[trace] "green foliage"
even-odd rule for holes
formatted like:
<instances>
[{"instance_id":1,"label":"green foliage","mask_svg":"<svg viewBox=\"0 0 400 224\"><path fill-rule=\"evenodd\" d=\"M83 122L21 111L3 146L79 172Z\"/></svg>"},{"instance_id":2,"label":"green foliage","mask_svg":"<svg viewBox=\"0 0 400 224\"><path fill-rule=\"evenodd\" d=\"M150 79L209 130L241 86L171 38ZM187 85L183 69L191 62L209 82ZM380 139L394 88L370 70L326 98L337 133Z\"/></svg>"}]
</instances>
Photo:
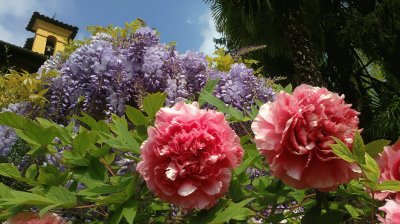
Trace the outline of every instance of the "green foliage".
<instances>
[{"instance_id":1,"label":"green foliage","mask_svg":"<svg viewBox=\"0 0 400 224\"><path fill-rule=\"evenodd\" d=\"M20 73L12 70L11 69L10 73L0 77L0 108L4 108L11 103L23 102L22 101L32 102L42 107L48 100L43 96L48 90L45 86L49 84L49 79L58 75L54 72L50 72L41 74L29 74L28 72L24 71Z\"/></svg>"},{"instance_id":2,"label":"green foliage","mask_svg":"<svg viewBox=\"0 0 400 224\"><path fill-rule=\"evenodd\" d=\"M381 190L388 190L393 189L392 185L397 182L377 183L380 176L380 170L378 165L373 156L382 151L384 146L390 142L386 140L378 140L370 143L365 146L362 138L358 131L357 131L354 137L353 145L351 151L340 139L334 138L337 144L330 145L334 153L341 158L346 161L350 163L354 163L359 167L364 179L363 182L369 189L374 190L378 189Z\"/></svg>"},{"instance_id":3,"label":"green foliage","mask_svg":"<svg viewBox=\"0 0 400 224\"><path fill-rule=\"evenodd\" d=\"M260 47L254 47L250 48L247 48L239 50L237 54L232 56L231 54L226 52L227 51L223 48L218 49L214 53L215 57L207 56L206 57L210 67L214 68L220 71L230 72L231 66L235 63L242 63L246 65L246 66L250 68L254 67L258 67L258 68L254 70L254 74L260 74L263 68L259 66L259 61L252 59L250 59L244 58L244 55L250 52L261 49L260 48Z\"/></svg>"},{"instance_id":4,"label":"green foliage","mask_svg":"<svg viewBox=\"0 0 400 224\"><path fill-rule=\"evenodd\" d=\"M165 93L156 93L154 94L148 94L148 95L144 97L142 105L144 110L150 118L154 118L157 111L164 105L166 97L167 97Z\"/></svg>"},{"instance_id":5,"label":"green foliage","mask_svg":"<svg viewBox=\"0 0 400 224\"><path fill-rule=\"evenodd\" d=\"M124 24L124 27L115 26L111 24L106 27L102 26L88 26L87 31L93 36L99 33L105 33L111 36L115 40L115 44L124 44L120 42L124 39L129 37L135 33L137 29L146 26L145 22L139 18L129 23L128 22ZM65 48L63 52L61 52L61 60L63 61L67 60L72 53L78 48L90 42L90 39L85 38L84 40L75 40L69 41L69 43L65 45Z\"/></svg>"},{"instance_id":6,"label":"green foliage","mask_svg":"<svg viewBox=\"0 0 400 224\"><path fill-rule=\"evenodd\" d=\"M139 19L137 19L129 23L125 23L124 28L112 25L111 24L106 27L100 26L88 26L87 28L88 32L90 32L92 36L96 35L98 33L105 33L110 35L111 37L116 38L124 38L128 37L136 32L136 30L147 25L146 24L143 20Z\"/></svg>"},{"instance_id":7,"label":"green foliage","mask_svg":"<svg viewBox=\"0 0 400 224\"><path fill-rule=\"evenodd\" d=\"M290 84L286 85L288 86L283 87L282 85L278 84L276 84L275 87L275 91L278 93L282 91L287 93L290 94L292 93L293 89L292 85Z\"/></svg>"},{"instance_id":8,"label":"green foliage","mask_svg":"<svg viewBox=\"0 0 400 224\"><path fill-rule=\"evenodd\" d=\"M276 0L250 1L203 0L210 5L216 28L225 37L215 42L224 42L230 52L234 52L244 47L268 45L265 50L254 52L250 55L252 59L259 61L264 70L261 74L267 74L272 77L287 76L287 83L299 84L303 83L327 87L346 96L346 101L350 103L361 112L360 117L360 123L364 130L363 134L365 139L369 141L374 139L385 138L395 142L400 135L400 126L398 121L400 117L399 101L400 91L400 65L398 61L400 54L400 0L366 0L362 2L342 1L323 1L319 0L303 1L280 1ZM223 65L228 63L221 58ZM313 77L316 76L320 77L322 81Z\"/></svg>"}]
</instances>

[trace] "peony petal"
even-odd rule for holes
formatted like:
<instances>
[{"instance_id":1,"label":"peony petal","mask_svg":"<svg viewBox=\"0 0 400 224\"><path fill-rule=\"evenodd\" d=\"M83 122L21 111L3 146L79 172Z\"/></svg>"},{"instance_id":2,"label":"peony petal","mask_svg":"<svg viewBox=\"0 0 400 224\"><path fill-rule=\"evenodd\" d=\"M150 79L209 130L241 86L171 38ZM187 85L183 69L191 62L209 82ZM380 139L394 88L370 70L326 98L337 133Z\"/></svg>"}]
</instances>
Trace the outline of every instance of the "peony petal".
<instances>
[{"instance_id":1,"label":"peony petal","mask_svg":"<svg viewBox=\"0 0 400 224\"><path fill-rule=\"evenodd\" d=\"M210 195L215 195L219 193L220 193L221 189L222 189L223 183L220 181L215 180L204 184L202 187L202 190L206 193Z\"/></svg>"},{"instance_id":2,"label":"peony petal","mask_svg":"<svg viewBox=\"0 0 400 224\"><path fill-rule=\"evenodd\" d=\"M187 196L191 194L198 189L197 188L197 187L193 185L192 181L188 180L187 180L179 187L178 192L178 194L181 196Z\"/></svg>"},{"instance_id":3,"label":"peony petal","mask_svg":"<svg viewBox=\"0 0 400 224\"><path fill-rule=\"evenodd\" d=\"M167 178L171 180L175 180L177 175L178 171L175 165L176 164L170 163L167 168L165 174Z\"/></svg>"}]
</instances>

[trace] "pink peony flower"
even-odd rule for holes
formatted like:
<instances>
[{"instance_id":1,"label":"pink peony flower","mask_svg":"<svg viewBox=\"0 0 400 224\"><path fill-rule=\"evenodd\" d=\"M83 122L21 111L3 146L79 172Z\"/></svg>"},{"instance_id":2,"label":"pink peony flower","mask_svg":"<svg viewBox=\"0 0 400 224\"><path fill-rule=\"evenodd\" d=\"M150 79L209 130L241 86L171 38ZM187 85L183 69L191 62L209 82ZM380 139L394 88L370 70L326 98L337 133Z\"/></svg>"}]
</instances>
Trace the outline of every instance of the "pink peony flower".
<instances>
[{"instance_id":1,"label":"pink peony flower","mask_svg":"<svg viewBox=\"0 0 400 224\"><path fill-rule=\"evenodd\" d=\"M239 165L243 156L243 150L240 144L239 138L229 126L222 113L211 110L200 110L197 103L187 104L180 102L171 108L162 108L156 115L155 127L148 127L148 138L141 146L142 161L138 163L137 168L147 184L148 188L164 201L177 205L186 210L210 208L216 203L218 198L224 195L228 190L231 178L231 170Z\"/></svg>"},{"instance_id":2,"label":"pink peony flower","mask_svg":"<svg viewBox=\"0 0 400 224\"><path fill-rule=\"evenodd\" d=\"M265 104L261 107L258 115L252 124L252 129L255 134L255 142L262 155L266 157L273 175L279 178L286 184L299 189L315 188L321 191L335 190L339 184L345 183L358 176L360 171L356 165L348 163L335 155L329 145L335 143L332 136L340 139L351 147L354 133L358 128L358 112L350 108L351 104L345 104L344 97L329 91L325 88L314 87L303 84L296 88L292 95L282 92L277 95L274 102Z\"/></svg>"},{"instance_id":3,"label":"pink peony flower","mask_svg":"<svg viewBox=\"0 0 400 224\"><path fill-rule=\"evenodd\" d=\"M386 214L384 218L379 215L377 215L379 221L383 224L399 224L400 222L400 203L393 200L387 200L386 204L378 209L385 212Z\"/></svg>"},{"instance_id":4,"label":"pink peony flower","mask_svg":"<svg viewBox=\"0 0 400 224\"><path fill-rule=\"evenodd\" d=\"M384 151L378 156L377 162L380 168L381 175L379 180L382 182L386 180L396 180L400 181L400 139L392 146L388 146L384 147ZM379 200L383 200L387 198L394 199L400 202L400 193L398 192L396 193L392 191L384 191L379 193L375 193L375 198Z\"/></svg>"},{"instance_id":5,"label":"pink peony flower","mask_svg":"<svg viewBox=\"0 0 400 224\"><path fill-rule=\"evenodd\" d=\"M13 217L7 220L4 224L65 224L67 223L64 219L53 213L49 213L45 214L42 218L40 218L38 213L26 212L20 212Z\"/></svg>"}]
</instances>

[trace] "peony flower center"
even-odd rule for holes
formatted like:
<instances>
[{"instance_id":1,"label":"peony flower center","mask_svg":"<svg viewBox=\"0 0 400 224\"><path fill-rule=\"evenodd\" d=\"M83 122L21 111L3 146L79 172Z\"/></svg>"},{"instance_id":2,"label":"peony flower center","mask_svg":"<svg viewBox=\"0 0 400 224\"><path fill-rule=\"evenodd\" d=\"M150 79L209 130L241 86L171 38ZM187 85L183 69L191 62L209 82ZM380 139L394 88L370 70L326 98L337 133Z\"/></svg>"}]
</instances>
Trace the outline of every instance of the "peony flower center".
<instances>
[{"instance_id":1,"label":"peony flower center","mask_svg":"<svg viewBox=\"0 0 400 224\"><path fill-rule=\"evenodd\" d=\"M214 164L220 159L225 157L221 155L221 150L217 143L220 142L220 138L216 132L194 127L190 128L186 127L181 127L180 130L175 129L174 133L167 143L159 150L161 156L165 158L165 162L163 166L165 171L165 177L170 180L174 180L178 178L195 177L202 179L205 179L210 173L214 173Z\"/></svg>"}]
</instances>

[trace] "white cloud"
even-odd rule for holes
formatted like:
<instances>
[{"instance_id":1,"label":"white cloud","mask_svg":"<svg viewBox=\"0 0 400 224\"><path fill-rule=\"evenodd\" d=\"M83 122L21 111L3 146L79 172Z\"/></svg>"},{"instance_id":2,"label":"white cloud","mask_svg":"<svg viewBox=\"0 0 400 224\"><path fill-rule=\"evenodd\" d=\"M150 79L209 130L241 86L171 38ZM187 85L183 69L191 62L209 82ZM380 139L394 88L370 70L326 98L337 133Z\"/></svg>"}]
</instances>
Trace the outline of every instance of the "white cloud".
<instances>
[{"instance_id":1,"label":"white cloud","mask_svg":"<svg viewBox=\"0 0 400 224\"><path fill-rule=\"evenodd\" d=\"M221 34L217 32L213 19L211 15L211 12L204 13L206 14L201 15L199 19L199 23L203 26L201 30L201 36L203 39L201 44L199 48L199 51L203 52L203 53L208 55L212 55L215 50L215 43L213 42L213 38L220 38Z\"/></svg>"},{"instance_id":2,"label":"white cloud","mask_svg":"<svg viewBox=\"0 0 400 224\"><path fill-rule=\"evenodd\" d=\"M54 0L0 0L0 40L2 40L16 45L23 46L25 41L28 37L33 37L33 33L25 30L26 27L33 12L36 11L47 16L52 17L55 13L60 12L67 10L70 10L71 3L70 1Z\"/></svg>"}]
</instances>

